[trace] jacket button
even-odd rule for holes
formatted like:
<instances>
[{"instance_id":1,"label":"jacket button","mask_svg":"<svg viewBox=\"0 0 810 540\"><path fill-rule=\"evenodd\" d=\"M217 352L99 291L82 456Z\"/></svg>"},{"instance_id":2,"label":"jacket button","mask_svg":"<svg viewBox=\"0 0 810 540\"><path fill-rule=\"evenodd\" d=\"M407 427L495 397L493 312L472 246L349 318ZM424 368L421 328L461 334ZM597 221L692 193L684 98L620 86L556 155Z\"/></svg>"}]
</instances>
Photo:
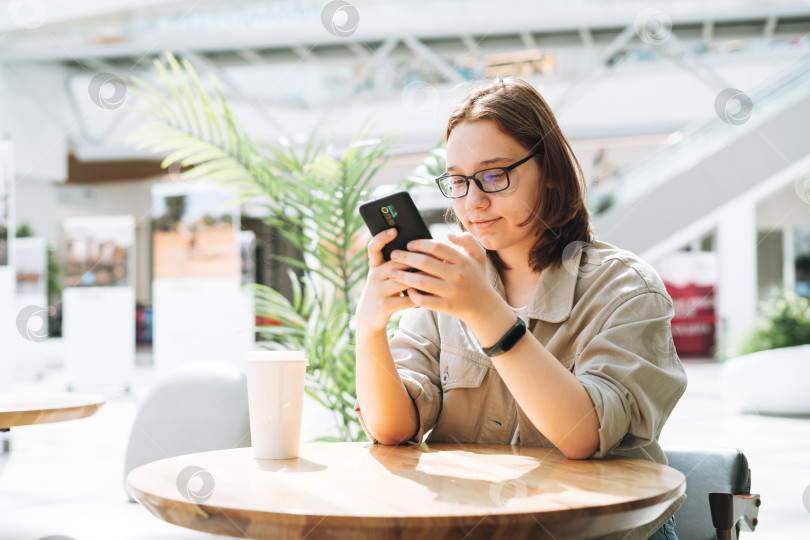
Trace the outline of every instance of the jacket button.
<instances>
[{"instance_id":1,"label":"jacket button","mask_svg":"<svg viewBox=\"0 0 810 540\"><path fill-rule=\"evenodd\" d=\"M448 372L444 372L441 377L441 380L442 384L446 384L447 383L449 379L449 375Z\"/></svg>"}]
</instances>

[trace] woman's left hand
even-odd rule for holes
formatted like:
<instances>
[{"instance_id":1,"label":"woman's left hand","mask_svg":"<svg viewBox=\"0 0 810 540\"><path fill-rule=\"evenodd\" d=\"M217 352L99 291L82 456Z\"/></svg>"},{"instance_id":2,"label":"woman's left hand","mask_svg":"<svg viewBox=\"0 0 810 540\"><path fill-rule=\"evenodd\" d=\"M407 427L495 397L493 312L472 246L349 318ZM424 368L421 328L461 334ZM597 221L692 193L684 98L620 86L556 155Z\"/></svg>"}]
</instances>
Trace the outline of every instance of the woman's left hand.
<instances>
[{"instance_id":1,"label":"woman's left hand","mask_svg":"<svg viewBox=\"0 0 810 540\"><path fill-rule=\"evenodd\" d=\"M488 300L497 301L501 299L489 284L486 274L486 251L470 233L449 236L450 241L463 248L465 253L448 245L433 240L425 239L411 241L408 245L408 251L395 250L392 254L392 259L417 270L419 272L398 271L391 273L391 279L409 287L408 294L413 303L424 308L445 313L466 322L471 318L484 312L489 304Z\"/></svg>"}]
</instances>

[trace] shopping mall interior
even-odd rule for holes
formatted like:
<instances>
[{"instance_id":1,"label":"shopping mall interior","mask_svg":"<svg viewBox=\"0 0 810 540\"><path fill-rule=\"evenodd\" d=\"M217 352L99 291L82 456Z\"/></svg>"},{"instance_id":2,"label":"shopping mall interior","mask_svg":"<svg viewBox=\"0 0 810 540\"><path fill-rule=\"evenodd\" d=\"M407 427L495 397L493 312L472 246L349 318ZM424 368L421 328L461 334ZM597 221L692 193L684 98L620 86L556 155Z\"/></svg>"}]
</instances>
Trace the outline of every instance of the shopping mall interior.
<instances>
[{"instance_id":1,"label":"shopping mall interior","mask_svg":"<svg viewBox=\"0 0 810 540\"><path fill-rule=\"evenodd\" d=\"M365 232L355 210L365 200L407 189L436 240L458 230L433 179L445 172L444 138L448 116L469 91L496 77L521 77L537 89L553 111L580 167L595 238L636 254L657 270L673 302L672 341L690 382L658 438L663 447L738 448L749 460L752 491L763 500L753 538L802 538L810 529L810 177L810 2L795 0L667 0L429 1L344 0L135 0L101 1L7 0L0 3L0 540L209 539L225 530L181 527L130 500L125 477L135 465L182 454L250 445L246 409L231 408L239 422L222 411L186 413L194 399L214 408L219 391L188 386L242 377L245 356L264 342L312 352L304 405L301 440L362 440L362 428L350 413L355 397L353 310L367 270ZM75 395L101 396L103 405L79 416L3 426L2 410L17 396ZM240 436L216 439L217 417Z\"/></svg>"}]
</instances>

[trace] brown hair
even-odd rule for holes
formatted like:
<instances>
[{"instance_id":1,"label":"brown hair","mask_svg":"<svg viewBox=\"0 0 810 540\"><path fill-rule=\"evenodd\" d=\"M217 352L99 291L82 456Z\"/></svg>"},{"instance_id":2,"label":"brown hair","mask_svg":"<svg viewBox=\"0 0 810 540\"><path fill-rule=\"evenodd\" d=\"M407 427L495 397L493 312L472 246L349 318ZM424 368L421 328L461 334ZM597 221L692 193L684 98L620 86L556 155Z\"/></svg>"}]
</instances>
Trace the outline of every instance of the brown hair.
<instances>
[{"instance_id":1,"label":"brown hair","mask_svg":"<svg viewBox=\"0 0 810 540\"><path fill-rule=\"evenodd\" d=\"M530 216L521 226L531 226L538 237L531 250L529 263L534 271L539 271L548 266L557 267L562 263L562 255L566 246L575 241L591 242L592 238L588 211L585 201L586 188L581 168L568 142L562 133L554 115L539 92L526 81L510 77L504 78L498 77L490 83L469 93L455 109L448 120L445 139L449 139L452 130L462 122L487 119L496 122L502 131L515 139L538 156L541 187ZM507 266L494 251L487 250L488 255L500 271ZM447 215L454 217L451 206Z\"/></svg>"}]
</instances>

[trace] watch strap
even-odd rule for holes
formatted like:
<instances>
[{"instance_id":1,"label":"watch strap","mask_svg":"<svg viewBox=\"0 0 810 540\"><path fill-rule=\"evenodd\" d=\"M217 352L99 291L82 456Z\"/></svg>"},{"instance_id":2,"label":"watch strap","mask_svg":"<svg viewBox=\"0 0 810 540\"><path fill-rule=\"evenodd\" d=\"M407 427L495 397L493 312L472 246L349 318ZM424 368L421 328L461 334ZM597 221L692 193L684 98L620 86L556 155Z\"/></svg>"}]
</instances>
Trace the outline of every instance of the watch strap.
<instances>
[{"instance_id":1,"label":"watch strap","mask_svg":"<svg viewBox=\"0 0 810 540\"><path fill-rule=\"evenodd\" d=\"M526 332L526 324L519 316L515 323L500 339L497 343L490 347L482 347L483 352L490 357L497 356L510 350L523 336Z\"/></svg>"}]
</instances>

